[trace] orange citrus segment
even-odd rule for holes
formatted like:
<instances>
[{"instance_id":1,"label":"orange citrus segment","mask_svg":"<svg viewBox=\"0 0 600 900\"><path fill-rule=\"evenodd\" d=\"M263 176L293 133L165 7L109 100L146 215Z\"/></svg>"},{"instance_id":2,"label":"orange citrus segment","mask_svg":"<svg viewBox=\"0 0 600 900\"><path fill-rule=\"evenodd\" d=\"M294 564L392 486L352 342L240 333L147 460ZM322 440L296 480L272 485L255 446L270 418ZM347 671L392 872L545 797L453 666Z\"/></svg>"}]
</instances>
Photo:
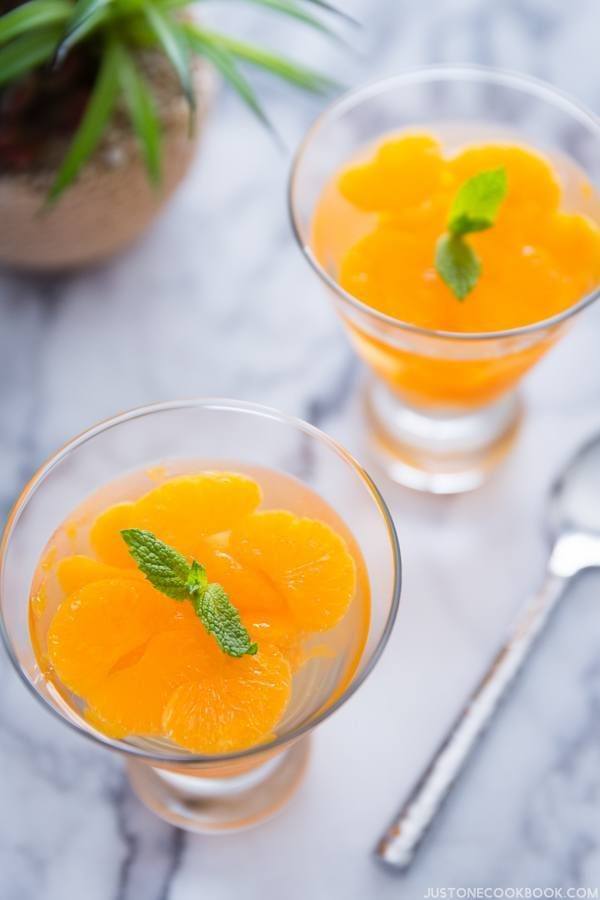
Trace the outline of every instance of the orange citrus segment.
<instances>
[{"instance_id":1,"label":"orange citrus segment","mask_svg":"<svg viewBox=\"0 0 600 900\"><path fill-rule=\"evenodd\" d=\"M307 658L303 651L302 643L305 633L298 628L298 624L289 610L278 613L249 610L243 614L243 619L252 639L262 646L267 644L274 647L281 652L290 665L292 672L297 671Z\"/></svg>"},{"instance_id":2,"label":"orange citrus segment","mask_svg":"<svg viewBox=\"0 0 600 900\"><path fill-rule=\"evenodd\" d=\"M48 633L48 654L53 667L64 684L78 694L84 696L101 682L122 659L143 646L153 634L195 617L190 604L179 604L158 593L144 583L128 579L110 579L92 583L72 593L59 606L52 620Z\"/></svg>"},{"instance_id":3,"label":"orange citrus segment","mask_svg":"<svg viewBox=\"0 0 600 900\"><path fill-rule=\"evenodd\" d=\"M209 637L198 620L194 626L164 632L151 638L139 660L130 666L115 670L86 696L89 706L86 716L89 720L114 737L134 735L160 736L163 710L170 696L179 684L206 675L206 658L212 648L208 647Z\"/></svg>"},{"instance_id":4,"label":"orange citrus segment","mask_svg":"<svg viewBox=\"0 0 600 900\"><path fill-rule=\"evenodd\" d=\"M303 629L310 631L326 630L336 625L346 613L356 588L356 569L354 561L343 539L327 525L317 520L297 517L288 511L266 511L249 515L231 534L231 548L244 565L256 568L268 576L283 593L295 618Z\"/></svg>"},{"instance_id":5,"label":"orange citrus segment","mask_svg":"<svg viewBox=\"0 0 600 900\"><path fill-rule=\"evenodd\" d=\"M90 533L90 540L94 551L103 562L109 565L123 568L137 568L121 535L121 530L134 527L134 516L135 504L128 502L123 502L110 507L97 518L92 526Z\"/></svg>"},{"instance_id":6,"label":"orange citrus segment","mask_svg":"<svg viewBox=\"0 0 600 900\"><path fill-rule=\"evenodd\" d=\"M57 567L57 577L60 585L66 596L87 585L97 581L115 578L126 578L141 579L141 575L137 570L125 571L115 566L111 566L83 555L75 555L61 559Z\"/></svg>"},{"instance_id":7,"label":"orange citrus segment","mask_svg":"<svg viewBox=\"0 0 600 900\"><path fill-rule=\"evenodd\" d=\"M136 528L150 531L183 554L192 555L197 549L200 538L230 529L238 520L254 510L260 502L261 496L259 485L252 479L240 474L227 472L208 472L200 475L174 478L147 493L134 503L123 503L115 505L99 516L91 529L91 540L93 548L102 561L111 565L130 568L135 566L120 533L124 528Z\"/></svg>"},{"instance_id":8,"label":"orange citrus segment","mask_svg":"<svg viewBox=\"0 0 600 900\"><path fill-rule=\"evenodd\" d=\"M560 187L551 167L545 159L534 152L518 146L489 144L485 146L468 148L448 161L448 168L455 178L457 187L468 179L483 171L504 167L506 171L509 187L509 192L500 209L495 227L508 223L513 229L521 223L531 227L531 223L541 216L547 217L557 210L560 200Z\"/></svg>"},{"instance_id":9,"label":"orange citrus segment","mask_svg":"<svg viewBox=\"0 0 600 900\"><path fill-rule=\"evenodd\" d=\"M164 541L177 548L180 552L187 553L193 549L199 536L213 534L230 529L239 519L255 509L261 500L260 488L255 481L243 475L226 472L215 472L189 477L177 478L167 482L145 495L136 504L135 516L138 527L151 531Z\"/></svg>"},{"instance_id":10,"label":"orange citrus segment","mask_svg":"<svg viewBox=\"0 0 600 900\"><path fill-rule=\"evenodd\" d=\"M230 553L222 550L207 551L205 557L198 557L206 568L209 581L221 583L231 600L241 613L251 609L254 613L261 611L266 615L281 614L286 611L286 603L280 592L276 589L273 583L259 571L243 565Z\"/></svg>"},{"instance_id":11,"label":"orange citrus segment","mask_svg":"<svg viewBox=\"0 0 600 900\"><path fill-rule=\"evenodd\" d=\"M291 673L289 664L279 652L265 644L260 647L256 655L233 659L222 654L220 659L213 660L204 677L182 684L174 692L165 707L162 720L163 734L177 744L197 753L214 754L226 753L247 748L269 737L284 713L291 694Z\"/></svg>"},{"instance_id":12,"label":"orange citrus segment","mask_svg":"<svg viewBox=\"0 0 600 900\"><path fill-rule=\"evenodd\" d=\"M206 545L199 553L197 559L201 560L206 569L209 581L221 584L240 613L243 623L249 630L253 639L260 643L266 642L277 647L296 669L300 656L299 647L303 634L282 593L264 574L257 570L243 565L230 553L223 550L216 550Z\"/></svg>"},{"instance_id":13,"label":"orange citrus segment","mask_svg":"<svg viewBox=\"0 0 600 900\"><path fill-rule=\"evenodd\" d=\"M365 211L390 212L401 212L408 205L418 205L429 199L439 189L444 168L439 145L433 138L425 135L414 135L387 141L380 146L373 161L353 166L345 171L339 178L339 190L345 198ZM405 177L407 170L412 174L410 178Z\"/></svg>"}]
</instances>

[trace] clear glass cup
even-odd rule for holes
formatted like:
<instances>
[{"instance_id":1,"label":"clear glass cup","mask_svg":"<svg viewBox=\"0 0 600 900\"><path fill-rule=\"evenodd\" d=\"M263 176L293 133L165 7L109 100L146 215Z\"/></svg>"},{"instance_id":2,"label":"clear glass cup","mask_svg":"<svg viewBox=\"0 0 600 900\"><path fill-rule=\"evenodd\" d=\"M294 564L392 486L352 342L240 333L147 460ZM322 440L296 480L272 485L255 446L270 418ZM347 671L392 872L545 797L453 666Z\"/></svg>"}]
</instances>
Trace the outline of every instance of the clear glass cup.
<instances>
[{"instance_id":1,"label":"clear glass cup","mask_svg":"<svg viewBox=\"0 0 600 900\"><path fill-rule=\"evenodd\" d=\"M338 170L387 133L420 128L435 134L449 153L468 143L499 141L525 144L546 154L558 172L563 186L563 207L570 212L584 213L600 223L599 193L590 190L590 183L600 190L600 119L552 87L529 77L473 66L443 66L423 68L352 91L326 109L307 133L293 163L289 185L289 206L292 226L302 252L330 294L356 350L372 372L366 393L366 412L373 455L393 480L417 489L438 493L453 493L477 488L510 447L518 429L521 406L515 389L523 376L558 339L574 316L598 297L599 289L581 299L563 313L525 327L486 333L465 333L430 330L397 320L364 304L337 284L338 257L319 262L311 245L311 228L317 203L324 189ZM332 238L339 245L338 256L343 252L343 235Z\"/></svg>"},{"instance_id":2,"label":"clear glass cup","mask_svg":"<svg viewBox=\"0 0 600 900\"><path fill-rule=\"evenodd\" d=\"M166 403L135 410L101 423L70 442L39 470L20 495L8 519L0 548L0 605L2 632L10 658L23 681L44 706L81 735L125 756L131 784L142 801L160 816L178 827L200 832L220 832L242 828L265 818L281 807L299 783L306 765L311 730L341 706L357 689L375 665L390 635L399 603L401 567L397 537L388 508L368 475L340 445L311 425L260 406L228 400L201 400ZM46 544L55 530L84 499L112 480L148 467L178 460L205 460L222 467L259 466L294 477L320 495L349 526L363 557L370 586L371 610L366 642L355 672L342 692L316 683L308 662L302 669L304 681L292 718L286 718L272 741L240 752L217 756L196 755L171 745L152 743L138 739L114 740L91 727L40 671L30 636L29 601L32 578Z\"/></svg>"}]
</instances>

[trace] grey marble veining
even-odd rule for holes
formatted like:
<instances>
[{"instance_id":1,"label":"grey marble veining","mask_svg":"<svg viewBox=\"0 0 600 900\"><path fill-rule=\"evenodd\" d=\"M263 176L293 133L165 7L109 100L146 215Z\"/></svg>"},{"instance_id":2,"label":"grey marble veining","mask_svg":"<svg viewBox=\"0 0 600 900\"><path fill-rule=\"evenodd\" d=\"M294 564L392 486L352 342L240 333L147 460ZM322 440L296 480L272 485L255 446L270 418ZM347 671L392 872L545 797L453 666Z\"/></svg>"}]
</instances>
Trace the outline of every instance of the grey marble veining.
<instances>
[{"instance_id":1,"label":"grey marble veining","mask_svg":"<svg viewBox=\"0 0 600 900\"><path fill-rule=\"evenodd\" d=\"M544 566L543 497L556 469L584 437L600 426L600 309L592 309L527 381L528 419L512 458L483 491L457 499L423 498L381 483L396 518L406 566L402 608L392 641L376 672L351 702L319 730L309 776L302 791L278 819L250 832L225 839L191 837L171 829L142 809L127 788L120 762L73 735L35 704L0 655L0 900L214 900L278 898L325 900L420 897L429 886L600 886L600 637L599 576L587 575L577 583L533 662L437 824L412 871L402 880L377 867L368 852L489 659L525 595L535 589ZM5 274L0 277L0 506L3 515L31 472L61 443L98 419L135 405L175 397L226 395L263 402L312 420L364 457L358 391L362 377L332 311L292 242L284 199L288 162L228 92L218 95L196 167L163 218L136 247L106 267L63 278L31 279ZM356 0L348 5L368 23L354 54L252 9L236 10L236 32L284 48L352 83L429 62L472 61L515 68L547 78L600 110L600 62L597 49L600 9L595 0ZM261 81L264 97L290 148L294 146L319 104ZM234 6L223 6L214 18L229 26Z\"/></svg>"}]
</instances>

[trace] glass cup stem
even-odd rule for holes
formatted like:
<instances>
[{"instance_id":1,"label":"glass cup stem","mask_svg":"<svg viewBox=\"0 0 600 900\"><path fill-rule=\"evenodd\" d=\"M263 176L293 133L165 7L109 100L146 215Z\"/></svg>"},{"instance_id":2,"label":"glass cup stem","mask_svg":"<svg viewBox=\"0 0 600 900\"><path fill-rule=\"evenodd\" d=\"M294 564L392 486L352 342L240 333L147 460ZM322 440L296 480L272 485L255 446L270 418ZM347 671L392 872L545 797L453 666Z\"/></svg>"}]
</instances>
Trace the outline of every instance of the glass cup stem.
<instances>
[{"instance_id":1,"label":"glass cup stem","mask_svg":"<svg viewBox=\"0 0 600 900\"><path fill-rule=\"evenodd\" d=\"M474 489L486 480L490 472L508 452L517 435L522 416L522 405L517 392L509 393L490 404L474 409L419 409L406 404L383 382L372 375L367 384L365 401L371 449L376 461L393 481L415 489L440 494L458 493Z\"/></svg>"},{"instance_id":2,"label":"glass cup stem","mask_svg":"<svg viewBox=\"0 0 600 900\"><path fill-rule=\"evenodd\" d=\"M127 763L128 777L135 793L150 810L174 826L198 833L228 833L250 827L271 817L281 809L300 785L307 766L310 749L310 736L305 736L283 750L249 767L217 770L211 777L205 772L183 773L130 758Z\"/></svg>"}]
</instances>

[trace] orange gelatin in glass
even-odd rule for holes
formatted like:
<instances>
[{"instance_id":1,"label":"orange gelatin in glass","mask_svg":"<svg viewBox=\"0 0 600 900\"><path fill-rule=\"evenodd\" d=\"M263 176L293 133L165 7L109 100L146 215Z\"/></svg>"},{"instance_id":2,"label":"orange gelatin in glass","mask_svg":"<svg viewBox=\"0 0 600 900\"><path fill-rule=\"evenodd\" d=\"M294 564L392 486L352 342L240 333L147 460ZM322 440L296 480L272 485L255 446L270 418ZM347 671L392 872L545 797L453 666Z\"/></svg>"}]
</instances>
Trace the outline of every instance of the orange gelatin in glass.
<instances>
[{"instance_id":1,"label":"orange gelatin in glass","mask_svg":"<svg viewBox=\"0 0 600 900\"><path fill-rule=\"evenodd\" d=\"M420 407L477 408L504 394L549 347L557 335L550 333L540 340L517 342L507 353L485 353L474 335L498 333L542 322L572 307L600 284L600 230L590 217L564 209L559 178L547 159L523 146L497 143L468 146L449 155L434 136L417 133L385 137L375 148L336 174L322 193L313 220L312 247L318 261L351 296L394 321L428 331L474 336L469 354L458 337L456 354L452 353L451 335L442 355L432 348L399 341L390 321L388 341L385 321L379 320L376 334L350 315L345 318L357 350L384 381L406 401ZM461 303L435 270L435 245L446 229L449 210L460 186L475 174L501 167L507 172L508 191L494 226L467 238L481 262L481 276L472 291ZM586 178L578 171L578 190L591 210L599 202Z\"/></svg>"},{"instance_id":2,"label":"orange gelatin in glass","mask_svg":"<svg viewBox=\"0 0 600 900\"><path fill-rule=\"evenodd\" d=\"M369 597L364 565L352 535L326 503L292 478L264 470L248 472L202 471L188 466L184 472L164 472L156 485L156 473L138 473L103 489L82 504L52 537L33 581L29 623L40 667L66 701L93 726L107 735L143 744L154 741L196 753L214 755L239 751L270 740L321 691L323 707L337 697L350 680L361 655L368 627ZM209 582L221 583L258 649L255 655L228 656L205 628L190 602L173 600L156 590L138 569L120 533L125 528L145 529L205 567Z\"/></svg>"}]
</instances>

